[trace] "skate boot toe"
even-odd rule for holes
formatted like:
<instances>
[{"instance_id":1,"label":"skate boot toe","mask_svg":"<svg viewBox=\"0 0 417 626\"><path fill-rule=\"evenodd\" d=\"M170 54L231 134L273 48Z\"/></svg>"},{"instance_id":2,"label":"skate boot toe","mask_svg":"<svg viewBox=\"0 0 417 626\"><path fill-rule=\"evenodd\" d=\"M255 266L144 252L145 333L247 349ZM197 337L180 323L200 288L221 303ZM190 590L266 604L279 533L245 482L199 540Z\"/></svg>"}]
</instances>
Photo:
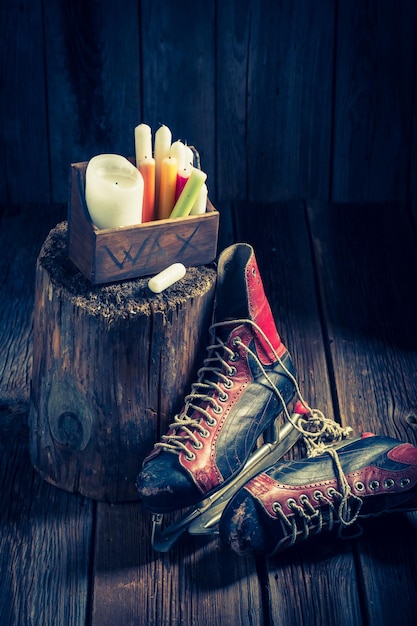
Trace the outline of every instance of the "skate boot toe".
<instances>
[{"instance_id":1,"label":"skate boot toe","mask_svg":"<svg viewBox=\"0 0 417 626\"><path fill-rule=\"evenodd\" d=\"M322 532L337 531L340 536L356 536L361 532L356 520L395 512L417 510L417 449L410 444L386 437L364 435L342 445L328 448L324 454L298 460L279 463L251 479L230 501L224 511L219 526L220 535L224 543L237 553L271 556Z\"/></svg>"},{"instance_id":2,"label":"skate boot toe","mask_svg":"<svg viewBox=\"0 0 417 626\"><path fill-rule=\"evenodd\" d=\"M264 532L262 515L259 515L257 504L255 499L245 492L245 490L241 490L234 498L232 504L227 507L222 516L219 523L219 533L224 544L238 555L247 556L265 555L272 551L274 547L274 541L271 545L267 533Z\"/></svg>"},{"instance_id":3,"label":"skate boot toe","mask_svg":"<svg viewBox=\"0 0 417 626\"><path fill-rule=\"evenodd\" d=\"M164 513L189 506L193 505L201 499L201 493L191 479L188 473L179 465L177 456L169 453L162 453L151 463L145 464L141 472L138 477L137 486L140 498L145 506L150 510L156 513Z\"/></svg>"}]
</instances>

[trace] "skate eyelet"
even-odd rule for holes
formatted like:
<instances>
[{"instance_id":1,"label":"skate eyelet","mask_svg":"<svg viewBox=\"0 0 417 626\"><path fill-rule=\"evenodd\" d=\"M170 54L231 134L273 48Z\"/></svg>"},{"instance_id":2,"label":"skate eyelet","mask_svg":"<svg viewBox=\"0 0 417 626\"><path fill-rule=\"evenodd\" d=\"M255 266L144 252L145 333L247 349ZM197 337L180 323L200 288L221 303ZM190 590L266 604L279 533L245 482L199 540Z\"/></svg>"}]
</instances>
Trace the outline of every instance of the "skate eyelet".
<instances>
[{"instance_id":1,"label":"skate eyelet","mask_svg":"<svg viewBox=\"0 0 417 626\"><path fill-rule=\"evenodd\" d=\"M193 452L187 450L186 454L185 452L185 457L187 461L191 461L195 460L196 456Z\"/></svg>"},{"instance_id":2,"label":"skate eyelet","mask_svg":"<svg viewBox=\"0 0 417 626\"><path fill-rule=\"evenodd\" d=\"M223 394L219 394L219 400L224 403L225 402L227 401L229 397L227 393L221 393Z\"/></svg>"},{"instance_id":3,"label":"skate eyelet","mask_svg":"<svg viewBox=\"0 0 417 626\"><path fill-rule=\"evenodd\" d=\"M388 489L392 488L395 484L395 481L393 479L389 478L384 481L384 487Z\"/></svg>"},{"instance_id":4,"label":"skate eyelet","mask_svg":"<svg viewBox=\"0 0 417 626\"><path fill-rule=\"evenodd\" d=\"M194 449L198 450L202 448L203 447L203 443L200 441L196 441L198 442L192 442L192 445Z\"/></svg>"},{"instance_id":5,"label":"skate eyelet","mask_svg":"<svg viewBox=\"0 0 417 626\"><path fill-rule=\"evenodd\" d=\"M291 498L287 499L287 504L288 508L293 509L296 504L297 506L297 503L295 499L294 498Z\"/></svg>"},{"instance_id":6,"label":"skate eyelet","mask_svg":"<svg viewBox=\"0 0 417 626\"><path fill-rule=\"evenodd\" d=\"M282 505L277 501L276 501L272 503L272 507L271 507L273 512L277 513L281 511L282 509Z\"/></svg>"},{"instance_id":7,"label":"skate eyelet","mask_svg":"<svg viewBox=\"0 0 417 626\"><path fill-rule=\"evenodd\" d=\"M403 488L409 485L411 481L407 478L404 478L400 480L400 486Z\"/></svg>"},{"instance_id":8,"label":"skate eyelet","mask_svg":"<svg viewBox=\"0 0 417 626\"><path fill-rule=\"evenodd\" d=\"M223 384L224 388L230 390L233 386L233 381L229 379L226 380L228 381L224 381Z\"/></svg>"},{"instance_id":9,"label":"skate eyelet","mask_svg":"<svg viewBox=\"0 0 417 626\"><path fill-rule=\"evenodd\" d=\"M380 484L379 481L376 480L372 480L369 484L369 488L374 491L378 489Z\"/></svg>"},{"instance_id":10,"label":"skate eyelet","mask_svg":"<svg viewBox=\"0 0 417 626\"><path fill-rule=\"evenodd\" d=\"M228 376L231 377L235 376L237 372L237 371L236 367L232 366L231 366L228 371ZM233 384L233 382L231 381L229 382Z\"/></svg>"},{"instance_id":11,"label":"skate eyelet","mask_svg":"<svg viewBox=\"0 0 417 626\"><path fill-rule=\"evenodd\" d=\"M203 438L208 438L210 436L210 432L208 430L204 429L200 431L200 436ZM207 420L205 421L210 425ZM214 422L216 421L214 420L213 420Z\"/></svg>"},{"instance_id":12,"label":"skate eyelet","mask_svg":"<svg viewBox=\"0 0 417 626\"><path fill-rule=\"evenodd\" d=\"M308 496L306 494L302 494L299 498L300 503L303 504L308 503L310 501Z\"/></svg>"},{"instance_id":13,"label":"skate eyelet","mask_svg":"<svg viewBox=\"0 0 417 626\"><path fill-rule=\"evenodd\" d=\"M232 339L232 345L235 347L240 346L238 345L242 343L241 337L237 336Z\"/></svg>"},{"instance_id":14,"label":"skate eyelet","mask_svg":"<svg viewBox=\"0 0 417 626\"><path fill-rule=\"evenodd\" d=\"M331 487L327 489L327 495L331 498L335 498L338 494L338 492L333 488Z\"/></svg>"},{"instance_id":15,"label":"skate eyelet","mask_svg":"<svg viewBox=\"0 0 417 626\"><path fill-rule=\"evenodd\" d=\"M231 362L235 362L239 360L239 353L235 352L232 356L229 357L229 361Z\"/></svg>"},{"instance_id":16,"label":"skate eyelet","mask_svg":"<svg viewBox=\"0 0 417 626\"><path fill-rule=\"evenodd\" d=\"M359 492L363 492L365 490L365 486L364 483L357 481L359 482L355 483L355 489Z\"/></svg>"},{"instance_id":17,"label":"skate eyelet","mask_svg":"<svg viewBox=\"0 0 417 626\"><path fill-rule=\"evenodd\" d=\"M220 405L216 404L212 409L213 413L218 414L222 413L223 409Z\"/></svg>"},{"instance_id":18,"label":"skate eyelet","mask_svg":"<svg viewBox=\"0 0 417 626\"><path fill-rule=\"evenodd\" d=\"M209 427L213 427L217 424L217 420L215 418L207 417L205 420L207 424ZM208 436L209 432L208 434L205 436Z\"/></svg>"},{"instance_id":19,"label":"skate eyelet","mask_svg":"<svg viewBox=\"0 0 417 626\"><path fill-rule=\"evenodd\" d=\"M314 500L319 501L323 498L323 494L320 490L316 490L313 494L313 496Z\"/></svg>"}]
</instances>

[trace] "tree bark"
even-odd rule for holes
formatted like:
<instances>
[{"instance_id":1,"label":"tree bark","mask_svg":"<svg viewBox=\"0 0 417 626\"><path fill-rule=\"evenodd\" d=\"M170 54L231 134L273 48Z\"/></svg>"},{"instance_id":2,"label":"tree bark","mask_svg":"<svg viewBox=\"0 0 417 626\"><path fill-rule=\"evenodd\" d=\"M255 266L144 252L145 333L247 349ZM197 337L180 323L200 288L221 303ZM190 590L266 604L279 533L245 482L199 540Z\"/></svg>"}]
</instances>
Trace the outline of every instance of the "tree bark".
<instances>
[{"instance_id":1,"label":"tree bark","mask_svg":"<svg viewBox=\"0 0 417 626\"><path fill-rule=\"evenodd\" d=\"M31 460L45 480L68 491L76 492L101 501L118 502L137 499L135 481L143 459L180 408L184 397L195 377L205 346L212 313L216 277L215 266L189 267L184 278L160 294L151 293L144 278L107 285L93 285L74 267L67 254L67 223L63 222L50 232L37 259L35 290L33 368L29 419Z\"/></svg>"}]
</instances>

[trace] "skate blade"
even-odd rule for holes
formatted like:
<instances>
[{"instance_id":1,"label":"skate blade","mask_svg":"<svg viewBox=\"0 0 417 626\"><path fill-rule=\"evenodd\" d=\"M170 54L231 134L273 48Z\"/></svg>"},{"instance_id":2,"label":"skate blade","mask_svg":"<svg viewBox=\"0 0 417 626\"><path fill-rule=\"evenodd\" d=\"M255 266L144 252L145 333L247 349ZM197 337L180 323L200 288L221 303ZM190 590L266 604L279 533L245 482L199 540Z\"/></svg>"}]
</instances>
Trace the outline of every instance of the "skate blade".
<instances>
[{"instance_id":1,"label":"skate blade","mask_svg":"<svg viewBox=\"0 0 417 626\"><path fill-rule=\"evenodd\" d=\"M290 450L300 437L300 433L289 421L280 427L278 418L276 419L272 431L274 441L264 443L254 451L240 472L233 479L196 505L191 512L164 529L162 514L152 514L152 530L151 541L153 549L158 552L168 552L185 532L194 535L210 535L218 533L218 523L224 509L229 501L240 488L256 475L274 465L284 454ZM293 412L292 421L296 422L305 416Z\"/></svg>"}]
</instances>

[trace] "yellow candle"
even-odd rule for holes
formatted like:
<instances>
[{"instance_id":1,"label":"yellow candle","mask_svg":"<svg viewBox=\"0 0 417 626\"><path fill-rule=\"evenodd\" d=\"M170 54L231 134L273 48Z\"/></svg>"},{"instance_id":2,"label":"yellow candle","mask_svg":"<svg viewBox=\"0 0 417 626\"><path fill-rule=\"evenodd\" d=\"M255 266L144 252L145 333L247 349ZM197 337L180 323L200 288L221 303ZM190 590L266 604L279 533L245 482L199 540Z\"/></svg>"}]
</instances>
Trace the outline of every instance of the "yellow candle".
<instances>
[{"instance_id":1,"label":"yellow candle","mask_svg":"<svg viewBox=\"0 0 417 626\"><path fill-rule=\"evenodd\" d=\"M170 218L174 218L183 217L189 215L192 208L197 198L201 188L207 179L207 175L203 171L193 168L186 184L173 209L170 215Z\"/></svg>"},{"instance_id":2,"label":"yellow candle","mask_svg":"<svg viewBox=\"0 0 417 626\"><path fill-rule=\"evenodd\" d=\"M177 163L175 158L169 156L162 159L158 210L158 219L164 219L169 218L175 203L175 195L177 175Z\"/></svg>"},{"instance_id":3,"label":"yellow candle","mask_svg":"<svg viewBox=\"0 0 417 626\"><path fill-rule=\"evenodd\" d=\"M152 158L144 158L139 164L139 170L143 177L144 185L143 207L142 214L142 222L148 222L156 219L155 212L155 160Z\"/></svg>"}]
</instances>

